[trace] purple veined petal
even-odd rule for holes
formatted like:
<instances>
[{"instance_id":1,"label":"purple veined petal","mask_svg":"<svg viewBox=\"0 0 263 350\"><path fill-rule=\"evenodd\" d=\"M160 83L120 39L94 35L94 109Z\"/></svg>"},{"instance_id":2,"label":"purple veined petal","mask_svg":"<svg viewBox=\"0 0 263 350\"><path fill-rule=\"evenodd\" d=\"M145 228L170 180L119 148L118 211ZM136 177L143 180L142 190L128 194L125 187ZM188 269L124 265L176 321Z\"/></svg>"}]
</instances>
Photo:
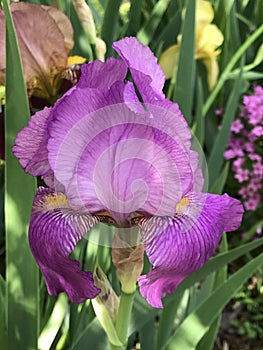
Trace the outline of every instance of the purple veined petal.
<instances>
[{"instance_id":1,"label":"purple veined petal","mask_svg":"<svg viewBox=\"0 0 263 350\"><path fill-rule=\"evenodd\" d=\"M162 91L165 81L165 77L163 72L160 66L157 62L157 59L149 48L143 45L134 37L127 37L114 43L112 47L115 49L120 56L125 62L127 66L130 70L133 77L134 81L138 88L145 102L151 102L157 99L164 99L164 95Z\"/></svg>"},{"instance_id":2,"label":"purple veined petal","mask_svg":"<svg viewBox=\"0 0 263 350\"><path fill-rule=\"evenodd\" d=\"M51 108L45 108L45 109L37 113L30 118L28 126L24 127L18 134L15 140L15 143L12 149L14 154L18 159L25 172L30 174L34 176L44 176L49 174L52 172L48 161L47 145L48 139L47 127L49 118L50 116Z\"/></svg>"},{"instance_id":3,"label":"purple veined petal","mask_svg":"<svg viewBox=\"0 0 263 350\"><path fill-rule=\"evenodd\" d=\"M92 88L83 88L79 89L75 88L70 94L61 98L52 111L52 120L49 125L49 129L50 137L48 142L49 160L52 169L59 170L56 164L57 158L65 138L66 140L78 123L84 118L89 116L89 114L106 106L121 103L123 102L124 83L119 81L114 84L110 90L107 88L100 88L96 89ZM86 136L83 130L79 129L78 134L74 134L75 140L71 138L70 153L68 155L75 165L79 156L78 151L82 146L82 142ZM64 171L62 166L62 171L64 175L62 181L60 175L54 174L65 187L67 185L72 175L72 170L68 173L68 177L66 180L66 173L67 169ZM88 137L93 134L93 130L96 125L92 125L89 131Z\"/></svg>"},{"instance_id":4,"label":"purple veined petal","mask_svg":"<svg viewBox=\"0 0 263 350\"><path fill-rule=\"evenodd\" d=\"M137 108L130 108L131 104L123 103L111 104L119 89L126 86L115 83L107 93L103 92L104 99L109 102L107 107L101 108L91 113L85 113L85 106L81 112L82 118L78 120L80 114L70 105L64 105L62 111L56 111L64 117L63 122L57 124L56 138L54 133L49 149L53 159L49 158L58 181L65 186L66 195L71 205L76 211L84 207L93 213L105 209L111 212L117 220L125 219L132 211L143 210L152 214L169 215L174 215L176 205L183 195L189 191L193 184L192 169L189 159L190 135L187 125L173 113L163 108L152 106L146 109L143 114L137 114L132 111ZM101 98L99 91L94 98ZM79 106L76 99L73 105ZM64 138L60 138L63 132Z\"/></svg>"},{"instance_id":5,"label":"purple veined petal","mask_svg":"<svg viewBox=\"0 0 263 350\"><path fill-rule=\"evenodd\" d=\"M178 208L178 214L174 217L155 217L142 221L141 226L142 234L145 250L153 267L149 273L139 278L139 284L141 293L151 305L158 308L162 308L162 303L161 299L167 294L173 292L181 281L190 274L202 267L205 263L213 254L221 238L223 231L231 231L236 229L240 226L242 218L243 210L242 204L237 200L225 194L221 196L212 194L200 194L188 196L190 197L182 201Z\"/></svg>"},{"instance_id":6,"label":"purple veined petal","mask_svg":"<svg viewBox=\"0 0 263 350\"><path fill-rule=\"evenodd\" d=\"M92 274L93 273L81 271L79 262L69 259L68 256L73 250L78 241L85 235L88 230L98 222L98 218L85 214L82 215L73 211L69 208L66 196L62 193L55 193L53 190L41 187L37 190L33 205L29 231L29 241L32 252L37 263L45 279L49 294L56 295L62 292L66 292L73 303L81 303L87 299L96 297L100 291L94 284Z\"/></svg>"},{"instance_id":7,"label":"purple veined petal","mask_svg":"<svg viewBox=\"0 0 263 350\"><path fill-rule=\"evenodd\" d=\"M111 57L104 62L99 61L101 60L96 60L92 62L82 65L81 70L81 76L78 84L77 85L78 88L110 88L115 82L120 81L124 81L127 73L127 68L124 62L120 59L115 58Z\"/></svg>"}]
</instances>

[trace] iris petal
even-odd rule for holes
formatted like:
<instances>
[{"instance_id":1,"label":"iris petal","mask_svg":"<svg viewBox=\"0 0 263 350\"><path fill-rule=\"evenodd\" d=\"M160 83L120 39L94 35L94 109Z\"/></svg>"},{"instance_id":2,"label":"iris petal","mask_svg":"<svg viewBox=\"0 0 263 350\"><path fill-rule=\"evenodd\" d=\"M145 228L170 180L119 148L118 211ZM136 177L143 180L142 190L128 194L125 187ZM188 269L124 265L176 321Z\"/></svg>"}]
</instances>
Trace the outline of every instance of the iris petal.
<instances>
[{"instance_id":1,"label":"iris petal","mask_svg":"<svg viewBox=\"0 0 263 350\"><path fill-rule=\"evenodd\" d=\"M87 299L96 297L100 291L94 284L91 272L85 272L80 270L79 262L69 259L68 256L73 250L78 241L83 237L88 230L98 222L98 218L87 215L76 213L69 208L65 195L61 193L55 193L53 190L41 187L37 191L33 206L29 231L29 241L32 252L39 267L44 276L49 294L56 295L61 292L66 292L73 303L80 303Z\"/></svg>"},{"instance_id":2,"label":"iris petal","mask_svg":"<svg viewBox=\"0 0 263 350\"><path fill-rule=\"evenodd\" d=\"M109 88L117 81L123 81L127 73L127 68L124 62L120 59L109 57L104 63L98 60L82 65L81 70L81 75L80 80L78 84L78 88Z\"/></svg>"},{"instance_id":3,"label":"iris petal","mask_svg":"<svg viewBox=\"0 0 263 350\"><path fill-rule=\"evenodd\" d=\"M149 48L143 45L134 37L128 37L115 42L112 46L122 58L130 70L133 77L134 81L140 92L145 102L150 102L154 95L156 99L163 99L164 95L162 91L163 85L164 87L165 78L164 74L161 68L157 63L157 59ZM150 87L155 94L152 96Z\"/></svg>"},{"instance_id":4,"label":"iris petal","mask_svg":"<svg viewBox=\"0 0 263 350\"><path fill-rule=\"evenodd\" d=\"M19 159L21 165L26 172L34 176L44 176L50 174L51 172L50 166L48 161L47 144L48 140L47 127L50 114L52 108L46 108L32 116L29 122L28 126L24 127L18 134L15 141L15 145L13 147L13 152L15 156Z\"/></svg>"},{"instance_id":5,"label":"iris petal","mask_svg":"<svg viewBox=\"0 0 263 350\"><path fill-rule=\"evenodd\" d=\"M140 113L134 113L135 108L130 108L131 104L124 103L124 93L127 83L117 82L109 89L77 89L57 107L50 131L51 136L48 146L50 163L58 181L65 186L65 190L71 206L76 210L86 207L91 213L103 210L123 214L123 219L135 210L143 210L153 214L170 215L174 214L176 202L193 186L192 169L189 161L190 133L186 123L182 118L177 105L173 107L166 101L157 101L155 105L147 105L145 110L140 103ZM76 106L73 110L72 105Z\"/></svg>"},{"instance_id":6,"label":"iris petal","mask_svg":"<svg viewBox=\"0 0 263 350\"><path fill-rule=\"evenodd\" d=\"M139 284L141 293L153 307L162 307L161 299L167 294L172 292L183 279L193 272L200 268L213 254L221 238L223 231L232 231L239 227L242 218L243 208L239 201L226 195L221 196L210 194L198 194L189 197L190 204L174 217L154 217L150 219L142 221L141 227L145 250L154 268L148 274L139 277Z\"/></svg>"}]
</instances>

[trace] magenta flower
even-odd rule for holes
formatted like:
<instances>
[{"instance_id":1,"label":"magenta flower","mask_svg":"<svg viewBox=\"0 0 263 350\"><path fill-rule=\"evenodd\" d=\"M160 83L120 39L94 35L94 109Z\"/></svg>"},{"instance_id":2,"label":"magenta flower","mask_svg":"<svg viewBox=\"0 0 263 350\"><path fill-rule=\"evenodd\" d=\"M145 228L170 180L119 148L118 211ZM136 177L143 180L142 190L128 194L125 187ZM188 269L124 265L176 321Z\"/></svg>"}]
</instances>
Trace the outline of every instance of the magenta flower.
<instances>
[{"instance_id":1,"label":"magenta flower","mask_svg":"<svg viewBox=\"0 0 263 350\"><path fill-rule=\"evenodd\" d=\"M13 150L25 171L35 176L41 176L49 187L37 189L33 206L29 234L31 250L44 276L49 294L67 293L72 302L80 302L98 295L99 290L94 284L91 272L81 272L78 262L68 258L78 241L98 222L104 222L120 227L140 226L145 251L153 267L149 273L139 278L140 291L150 304L156 307L162 307L161 298L173 291L184 278L202 266L213 254L224 230L231 231L239 227L244 209L239 201L226 195L202 194L203 177L198 165L198 154L191 150L190 131L177 105L166 99L162 91L165 77L152 52L133 38L125 38L112 45L121 58L109 58L105 63L97 61L82 66L82 74L79 83L58 101L53 108L47 108L31 117L28 126L21 130L16 139ZM134 82L124 80L129 69Z\"/></svg>"},{"instance_id":2,"label":"magenta flower","mask_svg":"<svg viewBox=\"0 0 263 350\"><path fill-rule=\"evenodd\" d=\"M238 191L238 193L242 198L246 210L254 210L260 205L262 198L263 164L261 154L262 147L261 147L263 132L263 90L261 86L254 86L254 94L243 96L243 105L240 114L240 119L236 119L232 124L231 129L232 132L228 143L228 147L225 153L225 160L233 159L232 165L232 169L235 178L242 186Z\"/></svg>"}]
</instances>

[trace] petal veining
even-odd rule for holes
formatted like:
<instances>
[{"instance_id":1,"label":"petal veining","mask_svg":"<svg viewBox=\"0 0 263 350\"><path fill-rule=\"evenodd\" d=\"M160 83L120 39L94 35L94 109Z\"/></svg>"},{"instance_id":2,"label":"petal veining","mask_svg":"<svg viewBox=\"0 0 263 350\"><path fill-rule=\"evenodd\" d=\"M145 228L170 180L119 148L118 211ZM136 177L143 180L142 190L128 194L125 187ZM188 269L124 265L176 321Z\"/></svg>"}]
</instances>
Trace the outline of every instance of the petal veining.
<instances>
[{"instance_id":1,"label":"petal veining","mask_svg":"<svg viewBox=\"0 0 263 350\"><path fill-rule=\"evenodd\" d=\"M92 217L86 214L80 214L73 211L69 208L66 196L62 193L55 193L53 190L41 187L37 191L33 206L29 231L29 240L31 249L37 263L45 279L49 294L56 295L61 292L66 292L73 303L80 303L87 299L96 297L100 291L94 284L91 272L85 272L80 270L80 264L75 260L69 259L68 256L73 250L78 241L85 235L87 231L99 221L96 217Z\"/></svg>"},{"instance_id":2,"label":"petal veining","mask_svg":"<svg viewBox=\"0 0 263 350\"><path fill-rule=\"evenodd\" d=\"M243 211L243 207L239 201L226 195L221 196L210 194L200 194L191 196L178 207L179 212L173 217L155 217L142 221L141 227L145 250L154 268L148 274L139 277L140 291L152 306L157 307L162 307L161 299L167 294L172 292L183 279L193 272L202 267L207 260L212 256L221 238L223 231L231 231L237 229L241 222Z\"/></svg>"},{"instance_id":3,"label":"petal veining","mask_svg":"<svg viewBox=\"0 0 263 350\"><path fill-rule=\"evenodd\" d=\"M149 98L149 91L151 87L157 99L163 99L164 95L162 91L164 85L165 79L164 73L161 68L157 62L157 59L149 48L140 43L135 37L127 37L114 43L113 47L125 62L127 66L130 70L133 77L135 83L144 99L144 102L151 102Z\"/></svg>"},{"instance_id":4,"label":"petal veining","mask_svg":"<svg viewBox=\"0 0 263 350\"><path fill-rule=\"evenodd\" d=\"M47 145L48 139L47 127L50 114L51 108L45 108L44 110L40 111L33 115L29 121L28 126L24 127L18 134L15 141L15 144L12 149L15 156L18 158L21 165L26 172L34 176L44 176L52 172L48 161Z\"/></svg>"}]
</instances>

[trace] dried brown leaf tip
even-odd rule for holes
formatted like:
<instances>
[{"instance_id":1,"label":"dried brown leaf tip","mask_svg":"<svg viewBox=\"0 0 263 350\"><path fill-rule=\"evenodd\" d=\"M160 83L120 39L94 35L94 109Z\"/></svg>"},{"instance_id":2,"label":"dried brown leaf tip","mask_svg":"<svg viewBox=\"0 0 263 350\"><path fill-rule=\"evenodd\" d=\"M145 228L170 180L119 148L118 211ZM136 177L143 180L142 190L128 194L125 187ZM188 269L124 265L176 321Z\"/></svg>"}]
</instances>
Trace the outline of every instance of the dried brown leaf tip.
<instances>
[{"instance_id":1,"label":"dried brown leaf tip","mask_svg":"<svg viewBox=\"0 0 263 350\"><path fill-rule=\"evenodd\" d=\"M73 37L73 30L70 22L66 15L54 7L37 5L37 4L21 2L13 2L10 6L13 19L17 35L22 61L25 79L29 96L33 95L50 101L54 101L58 93L61 79L61 73L66 69L68 56L74 44ZM0 30L0 85L3 85L5 81L5 69L6 65L5 50L5 30ZM5 23L4 12L0 8L0 28L5 28Z\"/></svg>"},{"instance_id":2,"label":"dried brown leaf tip","mask_svg":"<svg viewBox=\"0 0 263 350\"><path fill-rule=\"evenodd\" d=\"M138 278L142 272L143 266L144 248L142 243L139 244L134 248L130 246L125 242L122 242L119 237L115 235L113 243L112 252L112 259L118 276L122 286L122 291L128 294L132 293L135 291Z\"/></svg>"}]
</instances>

